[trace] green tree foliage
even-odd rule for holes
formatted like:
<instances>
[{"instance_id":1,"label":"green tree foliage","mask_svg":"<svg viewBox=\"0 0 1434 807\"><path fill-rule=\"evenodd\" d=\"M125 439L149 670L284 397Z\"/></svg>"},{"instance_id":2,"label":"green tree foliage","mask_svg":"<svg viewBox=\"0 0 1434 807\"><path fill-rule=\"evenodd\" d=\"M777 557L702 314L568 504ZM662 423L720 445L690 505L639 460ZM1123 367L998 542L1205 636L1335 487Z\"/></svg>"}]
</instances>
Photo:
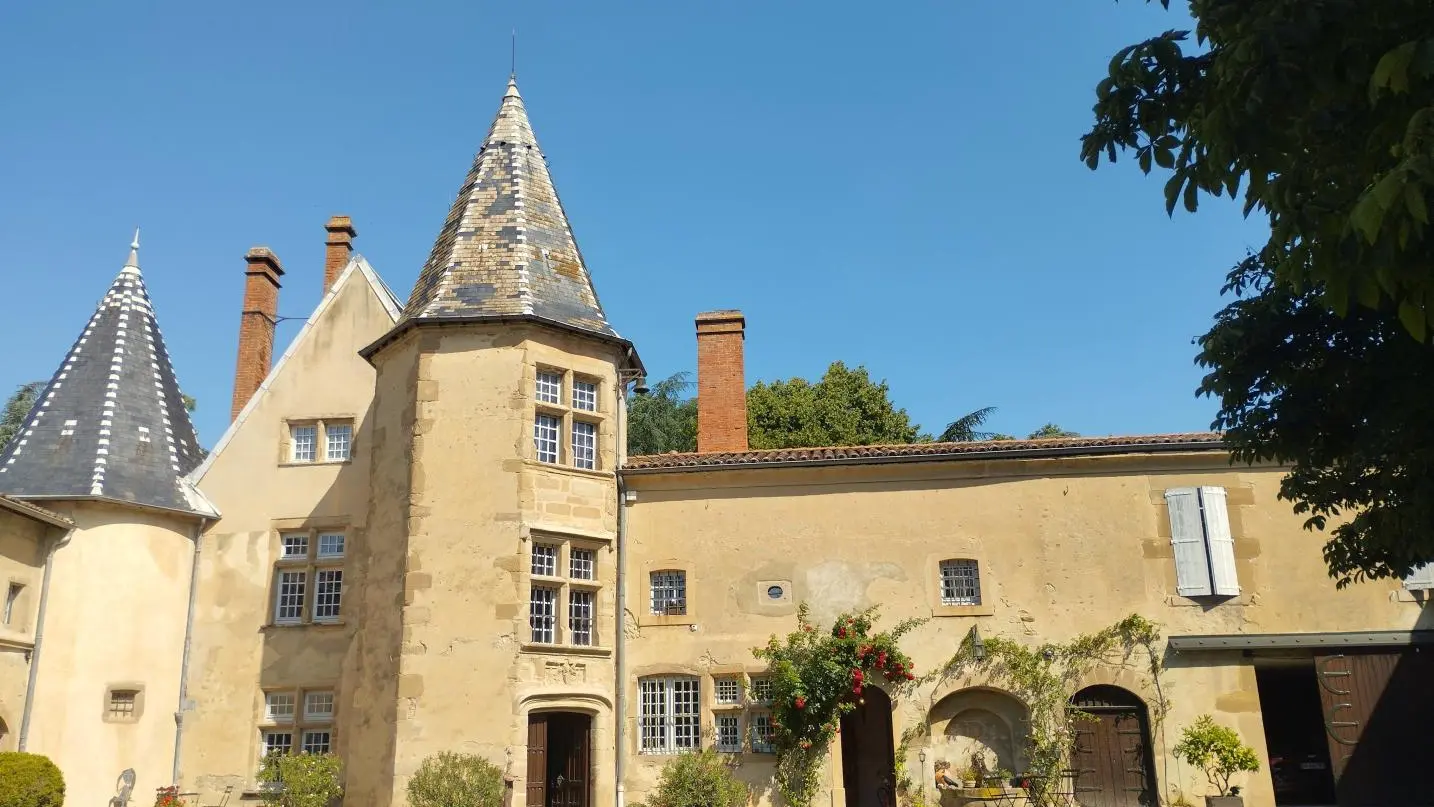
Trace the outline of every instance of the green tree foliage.
<instances>
[{"instance_id":1,"label":"green tree foliage","mask_svg":"<svg viewBox=\"0 0 1434 807\"><path fill-rule=\"evenodd\" d=\"M679 755L667 763L662 772L655 793L648 801L647 807L746 807L749 800L749 787L736 779L731 769L715 751L709 748L698 752Z\"/></svg>"},{"instance_id":2,"label":"green tree foliage","mask_svg":"<svg viewBox=\"0 0 1434 807\"><path fill-rule=\"evenodd\" d=\"M1422 414L1434 366L1429 334L1434 301L1434 240L1429 228L1434 182L1434 19L1427 0L1322 0L1190 0L1198 48L1188 48L1188 31L1170 31L1117 52L1096 90L1095 126L1082 140L1081 156L1090 167L1132 152L1141 170L1165 173L1165 208L1196 211L1201 195L1243 197L1244 212L1267 218L1269 240L1233 268L1224 291L1235 297L1200 341L1199 363L1209 370L1198 391L1220 400L1216 422L1237 460L1291 465L1280 492L1321 531L1329 518L1353 516L1334 529L1324 553L1341 587L1357 579L1403 576L1434 553L1434 448L1434 428Z\"/></svg>"},{"instance_id":3,"label":"green tree foliage","mask_svg":"<svg viewBox=\"0 0 1434 807\"><path fill-rule=\"evenodd\" d=\"M425 758L407 786L408 799L411 807L500 807L503 797L504 781L502 772L497 766L480 756L450 752L441 752Z\"/></svg>"},{"instance_id":4,"label":"green tree foliage","mask_svg":"<svg viewBox=\"0 0 1434 807\"><path fill-rule=\"evenodd\" d=\"M1205 772L1210 784L1217 788L1219 795L1227 795L1230 791L1230 779L1236 774L1246 772L1257 772L1260 768L1259 760L1254 750L1244 744L1233 729L1215 723L1211 715L1206 714L1199 717L1194 724L1183 729L1179 743L1173 748L1173 754L1188 764Z\"/></svg>"},{"instance_id":5,"label":"green tree foliage","mask_svg":"<svg viewBox=\"0 0 1434 807\"><path fill-rule=\"evenodd\" d=\"M917 442L925 438L905 410L896 408L890 399L886 382L874 383L864 367L849 368L839 361L831 364L821 380L814 384L800 378L768 383L759 382L750 389L747 396L750 446L755 449L825 446L897 444Z\"/></svg>"},{"instance_id":6,"label":"green tree foliage","mask_svg":"<svg viewBox=\"0 0 1434 807\"><path fill-rule=\"evenodd\" d=\"M653 385L650 392L644 395L633 395L628 398L628 452L637 455L696 451L697 401L686 396L692 385L688 373L677 373Z\"/></svg>"},{"instance_id":7,"label":"green tree foliage","mask_svg":"<svg viewBox=\"0 0 1434 807\"><path fill-rule=\"evenodd\" d=\"M273 753L263 759L258 779L261 784L260 796L268 807L327 807L342 795L341 775L342 763L338 756L333 754L293 754Z\"/></svg>"},{"instance_id":8,"label":"green tree foliage","mask_svg":"<svg viewBox=\"0 0 1434 807\"><path fill-rule=\"evenodd\" d=\"M1027 439L1062 438L1067 438L1080 437L1079 433L1064 429L1057 424L1053 423L1047 423L1031 433Z\"/></svg>"},{"instance_id":9,"label":"green tree foliage","mask_svg":"<svg viewBox=\"0 0 1434 807\"><path fill-rule=\"evenodd\" d=\"M995 433L983 432L979 430L996 410L996 407L985 407L969 413L948 424L938 439L942 442L967 442L994 439Z\"/></svg>"},{"instance_id":10,"label":"green tree foliage","mask_svg":"<svg viewBox=\"0 0 1434 807\"><path fill-rule=\"evenodd\" d=\"M65 785L62 774L58 767L45 756L18 752L0 752L0 807L61 807L64 801Z\"/></svg>"},{"instance_id":11,"label":"green tree foliage","mask_svg":"<svg viewBox=\"0 0 1434 807\"><path fill-rule=\"evenodd\" d=\"M19 430L38 396L45 386L47 382L29 382L18 387L6 402L3 410L0 414L0 449L4 448Z\"/></svg>"}]
</instances>

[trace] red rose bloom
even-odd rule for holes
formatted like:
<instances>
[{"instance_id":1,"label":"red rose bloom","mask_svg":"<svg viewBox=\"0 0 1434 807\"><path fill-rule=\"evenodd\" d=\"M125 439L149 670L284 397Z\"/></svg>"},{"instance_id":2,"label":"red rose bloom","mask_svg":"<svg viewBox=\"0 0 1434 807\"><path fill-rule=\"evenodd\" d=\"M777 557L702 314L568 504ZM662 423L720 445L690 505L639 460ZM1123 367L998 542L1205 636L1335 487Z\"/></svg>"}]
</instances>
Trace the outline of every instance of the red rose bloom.
<instances>
[{"instance_id":1,"label":"red rose bloom","mask_svg":"<svg viewBox=\"0 0 1434 807\"><path fill-rule=\"evenodd\" d=\"M806 702L806 698L803 696L797 696L794 702L797 709L804 709Z\"/></svg>"}]
</instances>

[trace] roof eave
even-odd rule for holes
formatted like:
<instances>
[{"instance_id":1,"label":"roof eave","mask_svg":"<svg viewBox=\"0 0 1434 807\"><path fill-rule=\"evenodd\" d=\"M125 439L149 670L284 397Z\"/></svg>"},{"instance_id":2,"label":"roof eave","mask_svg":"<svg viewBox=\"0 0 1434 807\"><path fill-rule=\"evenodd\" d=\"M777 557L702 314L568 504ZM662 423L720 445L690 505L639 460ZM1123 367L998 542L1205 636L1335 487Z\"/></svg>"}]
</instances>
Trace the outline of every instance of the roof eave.
<instances>
[{"instance_id":1,"label":"roof eave","mask_svg":"<svg viewBox=\"0 0 1434 807\"><path fill-rule=\"evenodd\" d=\"M1173 635L1168 638L1168 645L1173 650L1229 651L1372 647L1395 647L1434 644L1434 630L1393 630L1387 631L1319 632L1315 633L1196 635Z\"/></svg>"},{"instance_id":2,"label":"roof eave","mask_svg":"<svg viewBox=\"0 0 1434 807\"><path fill-rule=\"evenodd\" d=\"M372 357L413 328L423 326L445 326L479 324L534 324L619 346L626 349L625 362L620 368L645 372L645 368L632 342L619 336L606 334L531 314L505 314L501 315L476 315L433 318L417 317L404 319L377 340L359 351L360 355L372 364Z\"/></svg>"},{"instance_id":3,"label":"roof eave","mask_svg":"<svg viewBox=\"0 0 1434 807\"><path fill-rule=\"evenodd\" d=\"M74 522L63 516L9 495L0 495L0 507L20 515L57 527L65 529L71 529L75 527Z\"/></svg>"},{"instance_id":4,"label":"roof eave","mask_svg":"<svg viewBox=\"0 0 1434 807\"><path fill-rule=\"evenodd\" d=\"M136 508L143 510L183 516L204 520L211 520L217 518L217 514L206 513L197 510L144 503L101 495L47 494L43 495L11 495L24 501L59 501L96 502Z\"/></svg>"},{"instance_id":5,"label":"roof eave","mask_svg":"<svg viewBox=\"0 0 1434 807\"><path fill-rule=\"evenodd\" d=\"M1146 454L1151 453L1192 453L1228 451L1220 440L1178 443L1155 442L1114 446L1085 446L972 451L882 456L825 458L798 460L777 460L742 462L720 462L665 466L625 467L618 471L624 475L645 475L741 469L759 469L930 462L944 462L1001 459L1034 459L1070 456Z\"/></svg>"}]
</instances>

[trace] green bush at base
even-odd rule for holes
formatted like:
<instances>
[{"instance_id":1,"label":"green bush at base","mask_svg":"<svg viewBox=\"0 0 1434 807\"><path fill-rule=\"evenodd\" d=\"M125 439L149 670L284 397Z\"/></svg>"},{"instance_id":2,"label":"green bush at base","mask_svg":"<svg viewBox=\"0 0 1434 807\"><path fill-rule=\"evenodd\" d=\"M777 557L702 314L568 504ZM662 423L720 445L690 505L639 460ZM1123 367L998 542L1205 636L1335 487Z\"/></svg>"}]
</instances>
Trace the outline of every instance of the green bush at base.
<instances>
[{"instance_id":1,"label":"green bush at base","mask_svg":"<svg viewBox=\"0 0 1434 807\"><path fill-rule=\"evenodd\" d=\"M488 760L475 755L450 752L441 752L424 759L418 770L410 780L407 787L408 798L412 807L500 807L503 798L504 782L502 771Z\"/></svg>"},{"instance_id":2,"label":"green bush at base","mask_svg":"<svg viewBox=\"0 0 1434 807\"><path fill-rule=\"evenodd\" d=\"M684 753L665 765L655 792L646 802L649 807L746 807L749 801L749 787L735 778L731 769L715 751L708 749L695 753Z\"/></svg>"},{"instance_id":3,"label":"green bush at base","mask_svg":"<svg viewBox=\"0 0 1434 807\"><path fill-rule=\"evenodd\" d=\"M61 807L64 801L65 785L61 771L46 756L16 752L0 752L0 807Z\"/></svg>"}]
</instances>

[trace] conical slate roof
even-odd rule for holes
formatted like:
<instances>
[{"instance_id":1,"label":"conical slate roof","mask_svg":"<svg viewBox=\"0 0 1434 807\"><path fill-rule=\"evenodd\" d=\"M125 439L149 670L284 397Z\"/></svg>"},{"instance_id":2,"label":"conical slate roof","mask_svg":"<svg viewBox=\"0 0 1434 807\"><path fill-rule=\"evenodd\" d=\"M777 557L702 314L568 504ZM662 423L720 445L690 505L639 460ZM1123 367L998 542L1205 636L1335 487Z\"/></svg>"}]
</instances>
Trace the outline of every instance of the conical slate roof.
<instances>
[{"instance_id":1,"label":"conical slate roof","mask_svg":"<svg viewBox=\"0 0 1434 807\"><path fill-rule=\"evenodd\" d=\"M496 118L470 169L403 312L403 321L529 317L612 338L618 337L605 317L539 147L514 79L510 80Z\"/></svg>"},{"instance_id":2,"label":"conical slate roof","mask_svg":"<svg viewBox=\"0 0 1434 807\"><path fill-rule=\"evenodd\" d=\"M138 265L138 233L128 259L12 441L0 456L0 492L23 498L100 498L181 511L199 511L187 482L181 478L202 460L196 433L187 413Z\"/></svg>"}]
</instances>

